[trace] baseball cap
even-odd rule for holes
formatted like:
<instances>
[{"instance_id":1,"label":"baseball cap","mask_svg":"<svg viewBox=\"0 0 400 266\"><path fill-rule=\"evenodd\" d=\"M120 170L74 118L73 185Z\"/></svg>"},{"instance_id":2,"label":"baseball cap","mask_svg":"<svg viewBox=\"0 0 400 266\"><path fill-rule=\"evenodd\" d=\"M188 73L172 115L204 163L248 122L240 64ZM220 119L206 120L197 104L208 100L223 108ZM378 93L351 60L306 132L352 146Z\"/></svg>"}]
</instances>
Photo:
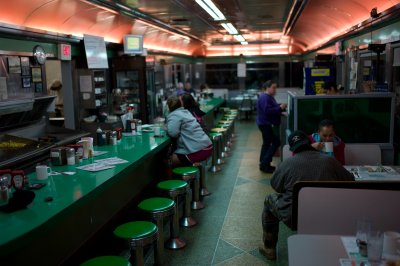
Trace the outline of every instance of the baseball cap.
<instances>
[{"instance_id":1,"label":"baseball cap","mask_svg":"<svg viewBox=\"0 0 400 266\"><path fill-rule=\"evenodd\" d=\"M307 135L307 134L302 131L296 131L289 135L288 140L288 141L290 148L291 151L294 152L301 147L305 146L309 146L311 143Z\"/></svg>"}]
</instances>

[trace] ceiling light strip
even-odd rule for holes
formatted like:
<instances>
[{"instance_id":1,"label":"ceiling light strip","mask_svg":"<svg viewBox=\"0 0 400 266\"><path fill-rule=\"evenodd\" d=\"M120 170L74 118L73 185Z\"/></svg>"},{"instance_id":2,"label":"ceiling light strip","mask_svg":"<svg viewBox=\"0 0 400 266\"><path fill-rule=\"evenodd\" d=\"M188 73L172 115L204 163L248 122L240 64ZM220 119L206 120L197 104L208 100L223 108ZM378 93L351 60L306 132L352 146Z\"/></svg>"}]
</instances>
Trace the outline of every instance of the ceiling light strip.
<instances>
[{"instance_id":1,"label":"ceiling light strip","mask_svg":"<svg viewBox=\"0 0 400 266\"><path fill-rule=\"evenodd\" d=\"M226 19L224 15L218 8L211 0L204 0L204 1L217 15L220 19L220 20L224 20Z\"/></svg>"},{"instance_id":2,"label":"ceiling light strip","mask_svg":"<svg viewBox=\"0 0 400 266\"><path fill-rule=\"evenodd\" d=\"M246 41L244 37L241 35L234 35L234 38L239 42L245 42Z\"/></svg>"},{"instance_id":3,"label":"ceiling light strip","mask_svg":"<svg viewBox=\"0 0 400 266\"><path fill-rule=\"evenodd\" d=\"M226 20L225 16L223 14L215 5L211 0L196 0L196 3L200 5L208 14L210 14L213 19L217 21L222 20Z\"/></svg>"},{"instance_id":4,"label":"ceiling light strip","mask_svg":"<svg viewBox=\"0 0 400 266\"><path fill-rule=\"evenodd\" d=\"M229 32L228 33L233 35L238 34L238 32L236 28L230 23L221 23L221 26L224 27L225 30Z\"/></svg>"}]
</instances>

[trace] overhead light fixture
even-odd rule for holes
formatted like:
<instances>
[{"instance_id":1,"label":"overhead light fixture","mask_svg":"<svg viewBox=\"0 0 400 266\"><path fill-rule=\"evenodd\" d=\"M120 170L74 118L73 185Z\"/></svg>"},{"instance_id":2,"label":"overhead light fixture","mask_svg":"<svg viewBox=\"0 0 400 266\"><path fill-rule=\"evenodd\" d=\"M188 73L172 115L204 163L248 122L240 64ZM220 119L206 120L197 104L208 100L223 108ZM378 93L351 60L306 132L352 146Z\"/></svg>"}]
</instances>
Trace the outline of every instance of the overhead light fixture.
<instances>
[{"instance_id":1,"label":"overhead light fixture","mask_svg":"<svg viewBox=\"0 0 400 266\"><path fill-rule=\"evenodd\" d=\"M225 16L211 0L196 0L196 4L197 3L208 13L213 17L213 19L217 21L222 20L226 20Z\"/></svg>"},{"instance_id":2,"label":"overhead light fixture","mask_svg":"<svg viewBox=\"0 0 400 266\"><path fill-rule=\"evenodd\" d=\"M228 31L228 33L233 35L238 34L238 30L234 27L232 23L221 23L221 24L224 28L224 29Z\"/></svg>"},{"instance_id":3,"label":"overhead light fixture","mask_svg":"<svg viewBox=\"0 0 400 266\"><path fill-rule=\"evenodd\" d=\"M243 45L248 45L248 42L246 41L240 43Z\"/></svg>"},{"instance_id":4,"label":"overhead light fixture","mask_svg":"<svg viewBox=\"0 0 400 266\"><path fill-rule=\"evenodd\" d=\"M245 38L241 35L234 35L234 38L239 42L246 42Z\"/></svg>"}]
</instances>

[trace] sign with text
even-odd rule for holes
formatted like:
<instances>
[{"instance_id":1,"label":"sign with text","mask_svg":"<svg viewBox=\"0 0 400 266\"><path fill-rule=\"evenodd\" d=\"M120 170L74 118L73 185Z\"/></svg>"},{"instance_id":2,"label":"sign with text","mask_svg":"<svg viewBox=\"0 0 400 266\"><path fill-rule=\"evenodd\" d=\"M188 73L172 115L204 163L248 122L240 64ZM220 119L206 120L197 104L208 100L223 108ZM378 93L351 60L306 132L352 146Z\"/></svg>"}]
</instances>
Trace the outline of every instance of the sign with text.
<instances>
[{"instance_id":1,"label":"sign with text","mask_svg":"<svg viewBox=\"0 0 400 266\"><path fill-rule=\"evenodd\" d=\"M108 67L108 62L105 42L103 37L100 37L88 35L84 34L84 43L87 60L89 70L90 69L107 69Z\"/></svg>"},{"instance_id":2,"label":"sign with text","mask_svg":"<svg viewBox=\"0 0 400 266\"><path fill-rule=\"evenodd\" d=\"M330 76L330 70L329 68L325 69L321 69L323 68L319 69L311 69L311 76L314 77L325 77Z\"/></svg>"},{"instance_id":3,"label":"sign with text","mask_svg":"<svg viewBox=\"0 0 400 266\"><path fill-rule=\"evenodd\" d=\"M67 44L59 44L58 47L58 58L61 60L70 61L71 59L71 45Z\"/></svg>"}]
</instances>

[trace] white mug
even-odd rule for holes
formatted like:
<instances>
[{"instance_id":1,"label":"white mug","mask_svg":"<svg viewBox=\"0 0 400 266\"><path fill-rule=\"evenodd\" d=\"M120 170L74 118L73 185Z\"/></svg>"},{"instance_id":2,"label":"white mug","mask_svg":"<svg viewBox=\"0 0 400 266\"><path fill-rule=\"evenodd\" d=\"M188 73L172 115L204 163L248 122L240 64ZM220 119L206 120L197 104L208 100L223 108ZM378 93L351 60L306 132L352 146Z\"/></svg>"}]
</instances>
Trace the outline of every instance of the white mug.
<instances>
[{"instance_id":1,"label":"white mug","mask_svg":"<svg viewBox=\"0 0 400 266\"><path fill-rule=\"evenodd\" d=\"M383 245L383 253L387 255L400 255L400 233L392 231L386 231L388 232L384 232Z\"/></svg>"},{"instance_id":2,"label":"white mug","mask_svg":"<svg viewBox=\"0 0 400 266\"><path fill-rule=\"evenodd\" d=\"M154 136L157 136L155 137L161 136L161 128L159 126L155 126L154 129Z\"/></svg>"},{"instance_id":3,"label":"white mug","mask_svg":"<svg viewBox=\"0 0 400 266\"><path fill-rule=\"evenodd\" d=\"M40 165L36 166L36 172L37 180L47 180L48 178L48 177L52 171L51 168L45 165Z\"/></svg>"},{"instance_id":4,"label":"white mug","mask_svg":"<svg viewBox=\"0 0 400 266\"><path fill-rule=\"evenodd\" d=\"M324 145L325 147L324 148L326 153L332 153L333 151L333 142L325 142Z\"/></svg>"}]
</instances>

